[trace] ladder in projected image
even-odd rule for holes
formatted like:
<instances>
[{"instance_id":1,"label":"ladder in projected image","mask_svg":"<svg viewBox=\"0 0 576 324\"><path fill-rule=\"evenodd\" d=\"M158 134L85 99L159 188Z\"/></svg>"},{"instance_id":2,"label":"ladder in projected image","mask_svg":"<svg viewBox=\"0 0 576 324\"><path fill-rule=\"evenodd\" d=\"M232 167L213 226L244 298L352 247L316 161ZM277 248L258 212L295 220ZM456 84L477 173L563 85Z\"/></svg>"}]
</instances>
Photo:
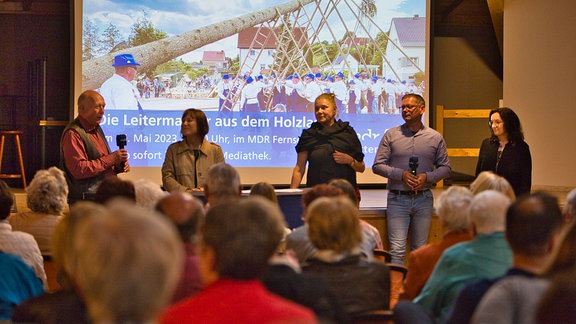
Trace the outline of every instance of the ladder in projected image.
<instances>
[{"instance_id":1,"label":"ladder in projected image","mask_svg":"<svg viewBox=\"0 0 576 324\"><path fill-rule=\"evenodd\" d=\"M342 72L349 78L358 73L382 76L382 66L387 66L390 76L400 82L401 78L395 67L386 57L386 46L392 46L402 53L405 64L412 64L420 72L424 72L404 51L402 47L389 38L387 33L372 19L378 14L373 0L326 0L313 2L288 13L282 13L276 8L277 15L272 19L266 21L251 29L253 37L249 47L240 58L240 72L249 71L254 78L261 74L268 78L274 74L272 87L278 82L295 73L304 74L320 72L324 76ZM263 57L268 55L273 50L273 63L265 65L261 63ZM229 98L235 105L239 97L231 94ZM357 62L354 66L346 57L353 56ZM266 110L271 110L271 100L267 100Z\"/></svg>"}]
</instances>

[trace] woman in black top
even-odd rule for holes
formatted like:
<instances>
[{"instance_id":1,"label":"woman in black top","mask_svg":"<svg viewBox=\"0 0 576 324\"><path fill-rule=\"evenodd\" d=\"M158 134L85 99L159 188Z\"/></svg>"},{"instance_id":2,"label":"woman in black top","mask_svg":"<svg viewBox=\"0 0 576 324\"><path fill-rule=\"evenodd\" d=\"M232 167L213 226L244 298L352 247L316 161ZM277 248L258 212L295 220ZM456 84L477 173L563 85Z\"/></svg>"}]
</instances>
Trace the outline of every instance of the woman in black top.
<instances>
[{"instance_id":1,"label":"woman in black top","mask_svg":"<svg viewBox=\"0 0 576 324\"><path fill-rule=\"evenodd\" d=\"M515 112L509 108L504 107L491 110L489 117L489 123L491 131L491 137L483 140L480 150L476 170L476 176L483 171L492 171L506 179L512 187L517 197L525 193L530 193L531 187L531 181L532 165L531 156L528 144L524 141L524 137L519 119Z\"/></svg>"},{"instance_id":2,"label":"woman in black top","mask_svg":"<svg viewBox=\"0 0 576 324\"><path fill-rule=\"evenodd\" d=\"M308 162L307 188L322 183L328 183L331 179L344 178L356 187L356 172L364 172L365 166L363 161L364 155L362 151L362 146L354 129L346 122L336 120L337 110L334 94L323 93L315 99L315 110L316 122L312 123L310 128L303 130L296 148L297 154L297 163L293 171L291 182L291 188L297 188L301 181Z\"/></svg>"}]
</instances>

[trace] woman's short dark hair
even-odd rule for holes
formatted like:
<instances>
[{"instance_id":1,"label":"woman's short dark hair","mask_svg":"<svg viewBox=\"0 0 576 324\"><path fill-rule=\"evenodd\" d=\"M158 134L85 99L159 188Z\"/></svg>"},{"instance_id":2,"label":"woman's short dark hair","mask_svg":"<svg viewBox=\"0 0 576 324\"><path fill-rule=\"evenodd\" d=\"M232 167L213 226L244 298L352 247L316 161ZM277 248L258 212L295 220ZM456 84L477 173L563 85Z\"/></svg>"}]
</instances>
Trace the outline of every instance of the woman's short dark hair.
<instances>
[{"instance_id":1,"label":"woman's short dark hair","mask_svg":"<svg viewBox=\"0 0 576 324\"><path fill-rule=\"evenodd\" d=\"M206 115L203 111L198 109L191 108L184 111L182 117L182 122L187 116L191 116L196 120L198 136L203 140L205 136L209 131L209 127Z\"/></svg>"},{"instance_id":2,"label":"woman's short dark hair","mask_svg":"<svg viewBox=\"0 0 576 324\"><path fill-rule=\"evenodd\" d=\"M516 143L524 140L524 136L522 130L521 124L519 118L515 112L511 109L507 107L501 107L499 108L493 109L490 111L489 118L495 113L499 113L500 116L504 124L504 128L508 134L508 140L513 143ZM496 136L494 136L492 128L490 128L492 135L492 140L497 140Z\"/></svg>"}]
</instances>

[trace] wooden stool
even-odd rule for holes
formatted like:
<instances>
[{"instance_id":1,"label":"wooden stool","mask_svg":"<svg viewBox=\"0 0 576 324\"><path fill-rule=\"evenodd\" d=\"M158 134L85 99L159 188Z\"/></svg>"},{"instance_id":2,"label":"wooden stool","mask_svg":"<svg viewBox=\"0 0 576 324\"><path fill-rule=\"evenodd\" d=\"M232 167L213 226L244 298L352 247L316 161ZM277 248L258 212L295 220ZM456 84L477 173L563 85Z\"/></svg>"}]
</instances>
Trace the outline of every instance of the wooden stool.
<instances>
[{"instance_id":1,"label":"wooden stool","mask_svg":"<svg viewBox=\"0 0 576 324\"><path fill-rule=\"evenodd\" d=\"M24 132L20 130L0 130L0 179L21 178L23 183L25 189L27 184L26 179L23 158L21 146L20 137ZM4 151L5 139L7 135L14 135L20 165L20 169L21 173L19 174L13 174L1 173L3 156Z\"/></svg>"}]
</instances>

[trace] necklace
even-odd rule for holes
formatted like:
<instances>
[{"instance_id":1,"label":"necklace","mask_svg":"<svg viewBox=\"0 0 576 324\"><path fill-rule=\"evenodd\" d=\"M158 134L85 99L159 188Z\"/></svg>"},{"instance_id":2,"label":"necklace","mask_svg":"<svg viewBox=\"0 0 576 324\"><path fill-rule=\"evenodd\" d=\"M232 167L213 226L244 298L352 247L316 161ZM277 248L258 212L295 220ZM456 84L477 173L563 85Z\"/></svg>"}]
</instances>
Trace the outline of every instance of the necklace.
<instances>
[{"instance_id":1,"label":"necklace","mask_svg":"<svg viewBox=\"0 0 576 324\"><path fill-rule=\"evenodd\" d=\"M499 163L501 159L504 147L502 144L500 144L498 149L497 156L497 160L495 168L496 174L498 170Z\"/></svg>"}]
</instances>

